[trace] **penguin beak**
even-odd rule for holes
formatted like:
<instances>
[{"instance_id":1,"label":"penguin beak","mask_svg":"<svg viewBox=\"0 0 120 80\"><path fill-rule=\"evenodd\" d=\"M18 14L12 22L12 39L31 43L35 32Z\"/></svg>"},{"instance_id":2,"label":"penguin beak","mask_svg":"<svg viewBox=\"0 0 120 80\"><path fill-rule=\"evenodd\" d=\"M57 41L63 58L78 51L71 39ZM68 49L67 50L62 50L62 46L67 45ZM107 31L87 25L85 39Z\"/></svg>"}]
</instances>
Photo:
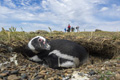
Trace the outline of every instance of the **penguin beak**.
<instances>
[{"instance_id":1,"label":"penguin beak","mask_svg":"<svg viewBox=\"0 0 120 80\"><path fill-rule=\"evenodd\" d=\"M44 47L46 50L50 50L50 48L51 48L49 44L45 42L43 42Z\"/></svg>"},{"instance_id":2,"label":"penguin beak","mask_svg":"<svg viewBox=\"0 0 120 80\"><path fill-rule=\"evenodd\" d=\"M50 48L51 48L49 44L44 45L46 46L46 50L50 50Z\"/></svg>"}]
</instances>

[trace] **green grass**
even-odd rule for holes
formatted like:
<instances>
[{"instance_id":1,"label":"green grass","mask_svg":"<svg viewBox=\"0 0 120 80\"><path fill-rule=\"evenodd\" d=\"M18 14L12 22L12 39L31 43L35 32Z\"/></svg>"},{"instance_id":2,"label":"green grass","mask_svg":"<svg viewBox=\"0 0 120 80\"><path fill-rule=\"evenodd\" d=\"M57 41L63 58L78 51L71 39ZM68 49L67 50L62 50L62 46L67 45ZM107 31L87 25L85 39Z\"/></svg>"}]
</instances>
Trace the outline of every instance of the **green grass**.
<instances>
[{"instance_id":1,"label":"green grass","mask_svg":"<svg viewBox=\"0 0 120 80\"><path fill-rule=\"evenodd\" d=\"M71 38L75 40L76 39L86 38L86 40L89 40L98 38L102 38L112 40L119 40L120 38L120 32L102 32L104 31L100 32L73 32L65 33L60 31L56 31L45 33L44 32L39 34L35 33L22 32L24 31L20 32L16 31L16 29L12 27L11 27L9 31L9 32L4 30L4 28L2 28L2 31L0 33L0 38L1 36L0 41L5 41L10 42L12 40L17 40L15 41L20 40L26 40L27 39L28 40L33 37L38 35L43 36L48 38L53 37L55 37L56 39L56 37L68 39L66 38L70 39L68 38L72 39Z\"/></svg>"}]
</instances>

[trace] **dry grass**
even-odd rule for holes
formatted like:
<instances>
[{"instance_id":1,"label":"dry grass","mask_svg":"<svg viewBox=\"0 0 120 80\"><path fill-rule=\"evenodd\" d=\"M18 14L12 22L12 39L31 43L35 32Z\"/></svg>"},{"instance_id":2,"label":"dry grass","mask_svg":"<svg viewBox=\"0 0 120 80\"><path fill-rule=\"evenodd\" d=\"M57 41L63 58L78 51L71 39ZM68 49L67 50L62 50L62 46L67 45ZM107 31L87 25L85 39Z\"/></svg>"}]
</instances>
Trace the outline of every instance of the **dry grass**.
<instances>
[{"instance_id":1,"label":"dry grass","mask_svg":"<svg viewBox=\"0 0 120 80\"><path fill-rule=\"evenodd\" d=\"M3 44L10 46L11 46L19 51L19 48L22 49L32 37L40 35L40 36L44 36L46 38L50 40L53 39L65 39L69 40L74 41L83 46L87 49L90 54L90 55L104 57L104 58L108 57L109 58L113 58L115 54L116 57L119 53L119 47L120 45L118 44L120 41L120 32L107 32L103 31L97 32L72 32L66 33L59 31L48 32L39 30L40 31L34 32L22 32L24 31L20 32L16 31L16 29L12 27L11 27L9 31L6 31L3 27L2 30L0 33L0 43Z\"/></svg>"}]
</instances>

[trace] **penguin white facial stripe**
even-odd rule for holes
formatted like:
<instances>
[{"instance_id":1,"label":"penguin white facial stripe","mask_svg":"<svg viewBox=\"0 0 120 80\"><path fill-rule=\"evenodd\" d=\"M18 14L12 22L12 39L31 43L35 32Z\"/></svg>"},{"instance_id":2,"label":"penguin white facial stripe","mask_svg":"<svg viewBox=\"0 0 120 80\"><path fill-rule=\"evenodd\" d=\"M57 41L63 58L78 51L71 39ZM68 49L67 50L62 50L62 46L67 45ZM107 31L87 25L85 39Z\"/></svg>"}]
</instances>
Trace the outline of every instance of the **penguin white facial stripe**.
<instances>
[{"instance_id":1,"label":"penguin white facial stripe","mask_svg":"<svg viewBox=\"0 0 120 80\"><path fill-rule=\"evenodd\" d=\"M30 59L30 60L38 62L39 61L43 61L36 55L32 57L28 59Z\"/></svg>"},{"instance_id":2,"label":"penguin white facial stripe","mask_svg":"<svg viewBox=\"0 0 120 80\"><path fill-rule=\"evenodd\" d=\"M28 46L34 53L38 53L35 49L32 44L32 40L30 40L28 44Z\"/></svg>"},{"instance_id":3,"label":"penguin white facial stripe","mask_svg":"<svg viewBox=\"0 0 120 80\"><path fill-rule=\"evenodd\" d=\"M28 46L34 53L38 53L38 51L36 51L32 44L32 42L35 38L39 38L45 41L47 40L43 37L41 36L37 36L33 38L29 41Z\"/></svg>"},{"instance_id":4,"label":"penguin white facial stripe","mask_svg":"<svg viewBox=\"0 0 120 80\"><path fill-rule=\"evenodd\" d=\"M78 63L80 63L78 58L74 57L69 55L63 54L58 50L53 50L53 51L49 53L49 55L54 54L61 58L62 58L74 61L75 64L78 65L80 64Z\"/></svg>"}]
</instances>

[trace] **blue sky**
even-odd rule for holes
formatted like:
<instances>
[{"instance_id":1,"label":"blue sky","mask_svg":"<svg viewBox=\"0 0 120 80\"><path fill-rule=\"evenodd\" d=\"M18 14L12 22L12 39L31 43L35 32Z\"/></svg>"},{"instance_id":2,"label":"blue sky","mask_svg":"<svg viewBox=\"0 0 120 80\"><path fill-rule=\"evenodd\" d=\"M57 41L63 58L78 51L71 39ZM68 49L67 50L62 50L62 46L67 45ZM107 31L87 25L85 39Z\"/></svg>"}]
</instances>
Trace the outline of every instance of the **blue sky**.
<instances>
[{"instance_id":1,"label":"blue sky","mask_svg":"<svg viewBox=\"0 0 120 80\"><path fill-rule=\"evenodd\" d=\"M11 26L16 27L18 31L20 31L22 26L24 31L28 31L45 30L49 31L48 27L51 27L52 29L53 30L64 31L64 28L69 24L74 27L78 26L80 27L80 31L83 31L84 29L87 31L94 31L95 29L99 29L107 31L120 31L120 0L0 0L0 31L2 26L3 27L8 30Z\"/></svg>"}]
</instances>

